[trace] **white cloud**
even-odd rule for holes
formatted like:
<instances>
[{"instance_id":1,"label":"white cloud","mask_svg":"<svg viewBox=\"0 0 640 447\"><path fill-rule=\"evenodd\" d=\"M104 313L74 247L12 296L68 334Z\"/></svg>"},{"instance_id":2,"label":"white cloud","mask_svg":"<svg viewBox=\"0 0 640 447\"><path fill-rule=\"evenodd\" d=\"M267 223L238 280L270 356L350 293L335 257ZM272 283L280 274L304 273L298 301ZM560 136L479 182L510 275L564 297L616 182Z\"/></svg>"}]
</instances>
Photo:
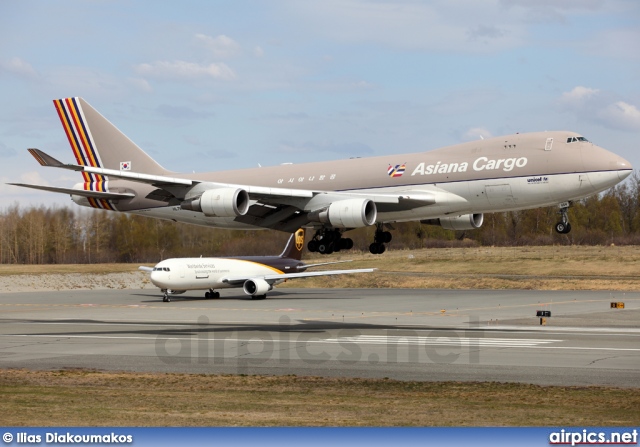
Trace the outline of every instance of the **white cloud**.
<instances>
[{"instance_id":1,"label":"white cloud","mask_svg":"<svg viewBox=\"0 0 640 447\"><path fill-rule=\"evenodd\" d=\"M524 12L521 8L511 9L501 6L497 0L460 0L456 2L441 0L428 2L385 0L372 1L364 0L326 0L322 2L288 2L290 9L295 15L295 21L307 30L311 29L338 41L352 43L375 43L390 47L413 50L479 52L490 52L517 47L524 42L527 31L522 25Z\"/></svg>"},{"instance_id":2,"label":"white cloud","mask_svg":"<svg viewBox=\"0 0 640 447\"><path fill-rule=\"evenodd\" d=\"M215 38L204 34L196 34L196 40L205 45L206 48L210 50L215 57L224 58L233 56L239 53L242 47L235 41L226 35L220 35Z\"/></svg>"},{"instance_id":3,"label":"white cloud","mask_svg":"<svg viewBox=\"0 0 640 447\"><path fill-rule=\"evenodd\" d=\"M461 136L463 141L473 141L485 138L489 138L493 137L491 132L485 128L481 127L475 127L469 129Z\"/></svg>"},{"instance_id":4,"label":"white cloud","mask_svg":"<svg viewBox=\"0 0 640 447\"><path fill-rule=\"evenodd\" d=\"M640 110L635 106L622 101L618 101L613 104L611 104L601 111L600 116L606 121L610 123L613 127L617 127L626 130L640 130Z\"/></svg>"},{"instance_id":5,"label":"white cloud","mask_svg":"<svg viewBox=\"0 0 640 447\"><path fill-rule=\"evenodd\" d=\"M260 58L264 56L264 51L260 46L256 46L254 49L254 52L253 52L255 56Z\"/></svg>"},{"instance_id":6,"label":"white cloud","mask_svg":"<svg viewBox=\"0 0 640 447\"><path fill-rule=\"evenodd\" d=\"M600 57L612 58L613 57L628 60L636 60L640 59L640 29L634 28L621 28L607 29L595 34L580 44L580 49L588 54Z\"/></svg>"},{"instance_id":7,"label":"white cloud","mask_svg":"<svg viewBox=\"0 0 640 447\"><path fill-rule=\"evenodd\" d=\"M0 62L0 71L6 72L12 74L22 77L31 78L37 77L37 73L33 67L29 63L18 57L15 57L7 61Z\"/></svg>"},{"instance_id":8,"label":"white cloud","mask_svg":"<svg viewBox=\"0 0 640 447\"><path fill-rule=\"evenodd\" d=\"M599 92L599 90L581 86L576 86L569 92L563 92L561 100L569 105L574 104L577 102L588 100L591 96L592 97Z\"/></svg>"},{"instance_id":9,"label":"white cloud","mask_svg":"<svg viewBox=\"0 0 640 447\"><path fill-rule=\"evenodd\" d=\"M131 86L140 91L146 92L150 92L154 90L153 89L147 80L140 78L129 78L128 81Z\"/></svg>"},{"instance_id":10,"label":"white cloud","mask_svg":"<svg viewBox=\"0 0 640 447\"><path fill-rule=\"evenodd\" d=\"M235 78L236 76L232 69L223 63L212 63L207 65L183 61L157 61L152 63L145 63L134 66L134 70L137 74L158 79L169 80L182 80L213 79L230 80Z\"/></svg>"},{"instance_id":11,"label":"white cloud","mask_svg":"<svg viewBox=\"0 0 640 447\"><path fill-rule=\"evenodd\" d=\"M640 130L640 110L634 105L628 103L617 98L611 93L591 88L581 86L577 86L569 92L563 93L559 101L560 105L563 110L574 114L578 119L598 124L607 128L631 131L636 131Z\"/></svg>"}]
</instances>

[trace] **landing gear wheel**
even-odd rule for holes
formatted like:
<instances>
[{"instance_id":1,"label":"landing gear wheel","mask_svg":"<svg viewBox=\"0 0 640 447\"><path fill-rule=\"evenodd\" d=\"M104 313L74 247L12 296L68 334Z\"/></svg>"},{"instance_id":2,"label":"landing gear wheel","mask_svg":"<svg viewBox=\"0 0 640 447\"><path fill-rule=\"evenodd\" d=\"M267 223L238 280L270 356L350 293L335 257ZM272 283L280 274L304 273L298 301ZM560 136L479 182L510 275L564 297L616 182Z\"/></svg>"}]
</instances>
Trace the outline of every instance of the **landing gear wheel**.
<instances>
[{"instance_id":1,"label":"landing gear wheel","mask_svg":"<svg viewBox=\"0 0 640 447\"><path fill-rule=\"evenodd\" d=\"M370 253L375 254L382 254L386 251L386 247L383 243L379 243L373 242L369 247L369 249Z\"/></svg>"},{"instance_id":2,"label":"landing gear wheel","mask_svg":"<svg viewBox=\"0 0 640 447\"><path fill-rule=\"evenodd\" d=\"M262 300L266 299L266 294L262 294L264 295L252 295L251 298L253 300Z\"/></svg>"},{"instance_id":3,"label":"landing gear wheel","mask_svg":"<svg viewBox=\"0 0 640 447\"><path fill-rule=\"evenodd\" d=\"M386 248L385 243L389 243L392 239L392 234L388 231L383 231L383 224L379 222L376 226L376 231L374 235L374 242L370 245L369 249L372 254L381 254L385 252Z\"/></svg>"},{"instance_id":4,"label":"landing gear wheel","mask_svg":"<svg viewBox=\"0 0 640 447\"><path fill-rule=\"evenodd\" d=\"M328 244L322 243L321 242L318 246L318 252L321 254L329 254L333 253L333 244L331 243L326 243Z\"/></svg>"},{"instance_id":5,"label":"landing gear wheel","mask_svg":"<svg viewBox=\"0 0 640 447\"><path fill-rule=\"evenodd\" d=\"M329 254L343 250L348 250L353 248L353 241L349 238L343 238L340 230L322 228L317 231L312 240L307 243L307 249L311 252L317 252L321 254Z\"/></svg>"},{"instance_id":6,"label":"landing gear wheel","mask_svg":"<svg viewBox=\"0 0 640 447\"><path fill-rule=\"evenodd\" d=\"M163 302L170 302L171 300L167 293L165 293L163 297Z\"/></svg>"},{"instance_id":7,"label":"landing gear wheel","mask_svg":"<svg viewBox=\"0 0 640 447\"><path fill-rule=\"evenodd\" d=\"M568 220L568 210L571 202L564 202L561 206L559 213L561 216L561 220L555 226L555 231L560 234L568 234L571 230L571 225Z\"/></svg>"},{"instance_id":8,"label":"landing gear wheel","mask_svg":"<svg viewBox=\"0 0 640 447\"><path fill-rule=\"evenodd\" d=\"M555 225L555 229L557 233L562 234L566 234L570 232L571 230L571 224L569 223L559 222Z\"/></svg>"}]
</instances>

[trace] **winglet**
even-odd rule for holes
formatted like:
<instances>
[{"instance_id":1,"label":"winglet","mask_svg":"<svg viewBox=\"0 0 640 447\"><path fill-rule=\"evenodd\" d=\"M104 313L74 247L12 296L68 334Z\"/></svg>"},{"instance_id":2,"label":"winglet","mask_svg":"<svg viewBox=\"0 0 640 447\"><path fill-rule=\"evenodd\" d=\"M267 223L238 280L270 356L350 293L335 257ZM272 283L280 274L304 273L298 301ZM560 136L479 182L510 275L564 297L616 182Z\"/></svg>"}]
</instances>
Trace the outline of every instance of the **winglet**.
<instances>
[{"instance_id":1,"label":"winglet","mask_svg":"<svg viewBox=\"0 0 640 447\"><path fill-rule=\"evenodd\" d=\"M29 148L28 150L31 155L43 166L61 167L65 165L56 159L52 157L40 150L35 148Z\"/></svg>"}]
</instances>

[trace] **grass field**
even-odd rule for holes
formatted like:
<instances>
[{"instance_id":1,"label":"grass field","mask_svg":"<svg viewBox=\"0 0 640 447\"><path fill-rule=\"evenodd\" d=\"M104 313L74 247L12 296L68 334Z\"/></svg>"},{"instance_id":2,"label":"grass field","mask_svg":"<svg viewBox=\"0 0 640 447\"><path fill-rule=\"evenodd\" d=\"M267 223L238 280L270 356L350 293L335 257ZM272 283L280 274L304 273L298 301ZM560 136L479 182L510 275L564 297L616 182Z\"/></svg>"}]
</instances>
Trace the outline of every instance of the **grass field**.
<instances>
[{"instance_id":1,"label":"grass field","mask_svg":"<svg viewBox=\"0 0 640 447\"><path fill-rule=\"evenodd\" d=\"M413 288L499 289L584 290L607 290L630 291L640 289L640 246L544 246L540 247L494 247L406 250L390 250L381 256L353 251L324 256L306 253L305 262L314 263L349 260L354 262L321 267L325 269L346 268L378 268L376 272L372 274L298 280L287 282L279 287L337 287L382 288L394 287ZM139 264L85 264L81 265L0 265L0 276L31 274L78 273L97 275L116 273L136 272Z\"/></svg>"},{"instance_id":2,"label":"grass field","mask_svg":"<svg viewBox=\"0 0 640 447\"><path fill-rule=\"evenodd\" d=\"M79 370L47 372L40 371L4 370L0 376L0 409L3 426L45 425L50 426L637 426L640 421L640 390L591 387L544 387L526 384L405 382L390 380L298 377L292 376L232 376L210 375L113 373Z\"/></svg>"}]
</instances>

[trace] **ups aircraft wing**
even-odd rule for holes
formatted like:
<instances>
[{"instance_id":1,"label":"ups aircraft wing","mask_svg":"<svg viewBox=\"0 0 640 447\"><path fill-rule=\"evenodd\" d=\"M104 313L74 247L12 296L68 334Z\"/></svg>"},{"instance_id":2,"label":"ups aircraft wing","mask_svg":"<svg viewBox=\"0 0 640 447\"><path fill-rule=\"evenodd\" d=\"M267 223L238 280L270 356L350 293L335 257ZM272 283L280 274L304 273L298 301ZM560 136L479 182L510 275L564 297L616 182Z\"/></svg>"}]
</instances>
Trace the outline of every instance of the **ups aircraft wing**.
<instances>
[{"instance_id":1,"label":"ups aircraft wing","mask_svg":"<svg viewBox=\"0 0 640 447\"><path fill-rule=\"evenodd\" d=\"M360 273L369 273L378 269L374 268L369 268L367 269L336 270L309 272L293 273L278 274L264 275L259 278L271 284L279 280L297 278L338 275ZM221 279L221 282L230 284L231 285L236 285L243 284L245 281L259 279L254 276L229 276Z\"/></svg>"},{"instance_id":2,"label":"ups aircraft wing","mask_svg":"<svg viewBox=\"0 0 640 447\"><path fill-rule=\"evenodd\" d=\"M378 211L402 211L434 204L445 199L449 202L458 199L464 202L463 198L437 188L430 191L400 191L394 194L336 191L310 190L266 187L206 181L140 173L136 172L73 164L66 164L38 149L28 150L42 166L59 168L152 185L162 191L155 191L148 195L158 200L168 201L174 199L186 210L203 211L192 206L191 202L199 199L198 190L200 195L210 189L233 188L246 194L247 200L253 201L243 213L237 213L236 221L260 227L277 229L283 231L291 231L310 222L306 217L310 211L324 209L334 202L349 199L369 200L375 203ZM134 196L127 193L111 193L19 184L27 187L103 199L126 199Z\"/></svg>"}]
</instances>

